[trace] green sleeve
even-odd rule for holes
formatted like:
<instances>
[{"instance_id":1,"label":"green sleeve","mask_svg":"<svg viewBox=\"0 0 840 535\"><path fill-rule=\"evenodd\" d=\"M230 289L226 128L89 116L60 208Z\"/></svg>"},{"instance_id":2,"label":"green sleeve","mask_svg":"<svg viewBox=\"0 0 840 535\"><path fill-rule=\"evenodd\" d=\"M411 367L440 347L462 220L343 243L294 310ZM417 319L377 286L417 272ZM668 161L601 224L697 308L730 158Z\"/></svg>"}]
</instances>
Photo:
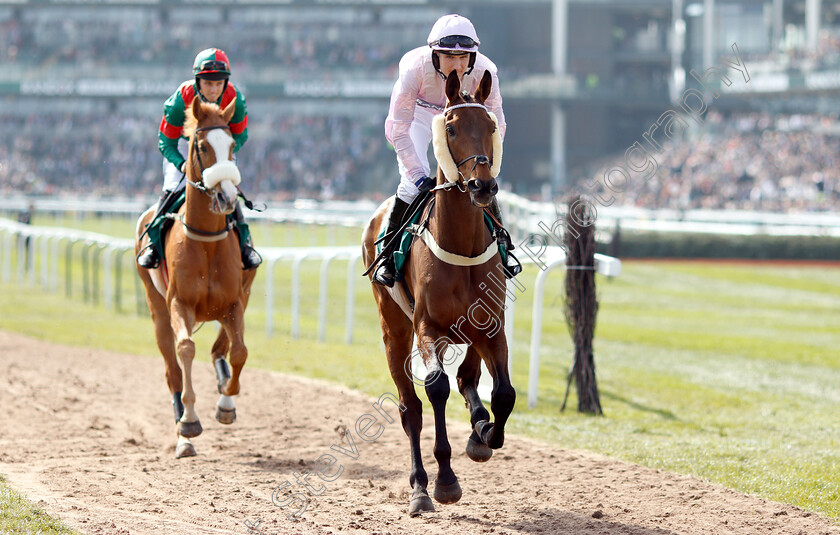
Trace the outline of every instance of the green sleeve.
<instances>
[{"instance_id":1,"label":"green sleeve","mask_svg":"<svg viewBox=\"0 0 840 535\"><path fill-rule=\"evenodd\" d=\"M164 105L164 113L161 125L159 131L159 140L158 147L164 158L180 169L182 165L186 160L180 152L178 148L178 144L180 137L180 131L185 121L185 105L179 88L176 92L167 99ZM178 136L173 138L167 136L164 132L165 130L172 134L177 130Z\"/></svg>"},{"instance_id":2,"label":"green sleeve","mask_svg":"<svg viewBox=\"0 0 840 535\"><path fill-rule=\"evenodd\" d=\"M238 151L246 141L248 137L247 122L247 109L244 95L236 88L237 93L235 111L230 123L233 126L244 122L245 125L243 130L239 133L234 133L233 136L235 144L234 149L234 153Z\"/></svg>"}]
</instances>

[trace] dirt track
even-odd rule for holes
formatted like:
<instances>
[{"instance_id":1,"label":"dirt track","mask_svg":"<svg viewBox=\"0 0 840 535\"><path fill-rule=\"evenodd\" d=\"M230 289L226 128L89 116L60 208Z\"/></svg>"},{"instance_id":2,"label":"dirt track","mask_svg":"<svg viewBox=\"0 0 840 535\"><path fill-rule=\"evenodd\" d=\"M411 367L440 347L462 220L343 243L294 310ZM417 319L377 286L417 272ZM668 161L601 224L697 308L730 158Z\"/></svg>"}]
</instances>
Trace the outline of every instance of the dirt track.
<instances>
[{"instance_id":1,"label":"dirt track","mask_svg":"<svg viewBox=\"0 0 840 535\"><path fill-rule=\"evenodd\" d=\"M249 534L247 522L266 535L337 533L451 535L480 533L509 534L631 534L635 535L694 534L840 534L839 527L822 517L788 506L736 493L692 478L653 470L583 452L563 450L512 436L487 464L472 463L462 451L468 437L466 422L449 422L455 469L465 493L458 505L437 505L437 512L417 518L408 518L408 445L398 421L385 425L383 436L369 443L359 439L352 426L363 413L377 414L367 396L329 384L245 367L242 394L237 400L238 422L224 427L213 419L216 397L213 370L208 362L197 363L194 374L204 434L193 440L199 457L174 460L175 431L161 360L49 344L0 331L0 400L6 418L0 431L0 473L45 510L86 534ZM315 469L315 460L328 452L338 458L345 470L335 481L325 483L311 475L309 483L324 486L322 495L312 498L300 521L291 520L271 500L272 492L286 480L296 492L304 492L291 474ZM433 480L435 469L431 443L432 427L427 419L424 434L424 462ZM343 430L350 429L359 455L355 461L330 446L351 449Z\"/></svg>"}]
</instances>

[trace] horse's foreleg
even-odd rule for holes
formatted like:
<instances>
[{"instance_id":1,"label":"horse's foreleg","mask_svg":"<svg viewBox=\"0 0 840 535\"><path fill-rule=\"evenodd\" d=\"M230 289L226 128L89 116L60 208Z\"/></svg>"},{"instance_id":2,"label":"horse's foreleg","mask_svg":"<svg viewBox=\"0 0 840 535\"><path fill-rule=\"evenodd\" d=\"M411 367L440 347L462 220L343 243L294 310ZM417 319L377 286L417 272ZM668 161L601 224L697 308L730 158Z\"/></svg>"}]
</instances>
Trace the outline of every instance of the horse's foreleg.
<instances>
[{"instance_id":1,"label":"horse's foreleg","mask_svg":"<svg viewBox=\"0 0 840 535\"><path fill-rule=\"evenodd\" d=\"M411 467L409 481L412 488L412 493L409 506L409 516L415 516L425 512L433 512L435 508L428 494L428 476L423 465L420 444L420 436L422 429L422 404L415 391L415 386L406 370L407 364L410 360L410 337L407 344L397 343L390 341L384 335L389 367L398 392L400 401L406 409L400 413L402 427L409 440L411 460Z\"/></svg>"},{"instance_id":2,"label":"horse's foreleg","mask_svg":"<svg viewBox=\"0 0 840 535\"><path fill-rule=\"evenodd\" d=\"M495 422L480 421L473 426L483 442L493 449L501 448L504 442L504 426L515 405L516 393L510 381L509 372L507 364L507 342L503 339L488 351L490 358L484 359L493 377L493 387L491 397L491 409L495 417Z\"/></svg>"},{"instance_id":3,"label":"horse's foreleg","mask_svg":"<svg viewBox=\"0 0 840 535\"><path fill-rule=\"evenodd\" d=\"M176 350L182 366L184 388L181 397L184 407L184 411L178 425L179 443L176 453L176 457L195 455L195 451L188 440L180 440L195 437L201 434L202 428L195 407L196 396L192 384L191 374L193 360L195 356L195 345L191 337L194 320L194 312L190 310L176 298L171 301L170 311L172 330L175 334Z\"/></svg>"},{"instance_id":4,"label":"horse's foreleg","mask_svg":"<svg viewBox=\"0 0 840 535\"><path fill-rule=\"evenodd\" d=\"M438 472L435 483L434 498L439 502L444 504L457 502L461 497L462 491L454 472L451 467L451 447L449 442L445 423L446 419L445 410L450 390L449 378L443 370L440 355L445 353L447 346L443 344L435 344L434 340L440 340L440 337L433 338L424 333L418 337L428 372L425 383L425 388L433 409L435 421L435 435L434 454L438 464Z\"/></svg>"},{"instance_id":5,"label":"horse's foreleg","mask_svg":"<svg viewBox=\"0 0 840 535\"><path fill-rule=\"evenodd\" d=\"M175 348L174 336L169 314L165 300L155 288L146 272L140 275L144 283L147 301L154 326L156 342L165 362L165 373L168 387L172 396L172 401L176 425L183 414L183 405L181 399L183 387L182 371L178 363Z\"/></svg>"},{"instance_id":6,"label":"horse's foreleg","mask_svg":"<svg viewBox=\"0 0 840 535\"><path fill-rule=\"evenodd\" d=\"M477 462L487 462L492 456L492 450L481 439L475 429L477 423L483 421L489 421L490 415L479 396L477 388L481 372L481 357L473 347L469 346L465 359L459 368L457 374L457 379L459 390L465 398L470 415L470 422L473 429L467 443L466 452L469 458Z\"/></svg>"},{"instance_id":7,"label":"horse's foreleg","mask_svg":"<svg viewBox=\"0 0 840 535\"><path fill-rule=\"evenodd\" d=\"M422 428L422 403L417 395L409 366L410 362L412 334L411 323L402 311L385 290L373 288L379 306L380 320L387 361L392 378L397 388L400 401L405 409L400 412L401 424L410 442L411 466L409 480L412 490L409 508L409 516L416 516L425 512L433 512L435 508L427 492L428 476L423 465L420 444L420 436Z\"/></svg>"},{"instance_id":8,"label":"horse's foreleg","mask_svg":"<svg viewBox=\"0 0 840 535\"><path fill-rule=\"evenodd\" d=\"M239 378L248 354L244 341L244 307L238 304L233 306L228 314L221 320L223 331L219 335L219 341L224 336L231 342L230 353L230 363L232 367L232 373L228 370L227 363L222 358L215 361L220 397L217 403L216 419L221 423L228 424L233 423L236 418L235 405L233 396L238 395L240 388Z\"/></svg>"}]
</instances>

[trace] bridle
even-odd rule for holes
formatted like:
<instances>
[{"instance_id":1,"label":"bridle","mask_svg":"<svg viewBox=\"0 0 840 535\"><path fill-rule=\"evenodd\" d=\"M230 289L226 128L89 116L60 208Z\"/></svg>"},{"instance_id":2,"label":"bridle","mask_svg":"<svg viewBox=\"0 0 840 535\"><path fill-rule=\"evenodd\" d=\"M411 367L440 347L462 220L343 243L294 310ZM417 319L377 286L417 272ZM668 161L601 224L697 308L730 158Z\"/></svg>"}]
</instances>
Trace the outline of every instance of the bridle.
<instances>
[{"instance_id":1,"label":"bridle","mask_svg":"<svg viewBox=\"0 0 840 535\"><path fill-rule=\"evenodd\" d=\"M229 231L236 225L232 222L228 222L222 230L218 231L205 231L189 226L185 221L183 216L174 214L169 214L166 216L174 220L177 219L183 225L185 234L189 238L197 241L208 242L215 242L226 238ZM202 176L206 168L201 159L200 152L198 148L198 132L207 131L217 129L225 129L230 130L228 124L195 128L192 138L192 151L195 156L192 166L193 170L197 164L199 168L198 176ZM207 188L202 181L192 181L186 178L186 183L208 196L213 198L213 191Z\"/></svg>"},{"instance_id":2,"label":"bridle","mask_svg":"<svg viewBox=\"0 0 840 535\"><path fill-rule=\"evenodd\" d=\"M432 191L440 189L447 190L455 186L463 193L467 191L466 183L468 180L460 169L463 165L471 160L475 160L469 172L471 176L478 165L483 165L492 166L492 161L487 155L481 154L476 154L465 158L455 164L459 175L459 180L456 182L447 182L435 187ZM487 112L487 108L482 104L476 103L463 103L447 107L443 109L443 114L456 109L463 108L480 108Z\"/></svg>"},{"instance_id":3,"label":"bridle","mask_svg":"<svg viewBox=\"0 0 840 535\"><path fill-rule=\"evenodd\" d=\"M214 125L216 126L211 126L196 128L192 137L192 151L195 156L192 167L195 168L197 164L199 168L198 176L202 176L206 168L201 159L200 152L198 149L198 138L197 133L216 129L226 129L230 131L229 125ZM194 182L187 179L186 182L201 192L212 197L212 191L207 189L201 181Z\"/></svg>"}]
</instances>

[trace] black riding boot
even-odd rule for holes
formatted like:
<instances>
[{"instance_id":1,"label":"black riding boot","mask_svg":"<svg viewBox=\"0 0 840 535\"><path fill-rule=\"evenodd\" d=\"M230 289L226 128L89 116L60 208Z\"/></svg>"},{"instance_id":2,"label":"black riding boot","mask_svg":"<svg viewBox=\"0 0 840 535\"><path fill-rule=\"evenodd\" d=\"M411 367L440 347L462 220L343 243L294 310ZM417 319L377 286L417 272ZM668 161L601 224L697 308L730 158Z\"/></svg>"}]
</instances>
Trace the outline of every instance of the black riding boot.
<instances>
[{"instance_id":1,"label":"black riding boot","mask_svg":"<svg viewBox=\"0 0 840 535\"><path fill-rule=\"evenodd\" d=\"M385 256L372 277L372 282L389 287L393 287L395 282L395 265L393 255L394 250L399 240L397 239L391 240L399 227L409 205L397 197L395 197L393 208L390 214L384 242L386 247Z\"/></svg>"},{"instance_id":2,"label":"black riding boot","mask_svg":"<svg viewBox=\"0 0 840 535\"><path fill-rule=\"evenodd\" d=\"M160 253L156 249L154 244L150 238L149 243L137 258L138 265L146 269L154 269L158 267L161 259ZM167 190L163 190L156 207L155 212L149 224L153 222L159 217L166 212L172 201L171 197L174 192Z\"/></svg>"},{"instance_id":3,"label":"black riding boot","mask_svg":"<svg viewBox=\"0 0 840 535\"><path fill-rule=\"evenodd\" d=\"M501 227L497 231L497 241L500 246L504 246L507 253L507 257L503 266L503 270L507 279L513 278L521 272L522 268L521 264L515 256L511 252L514 248L509 234L503 226L503 222L500 207L498 200L494 197L491 201L488 209Z\"/></svg>"},{"instance_id":4,"label":"black riding boot","mask_svg":"<svg viewBox=\"0 0 840 535\"><path fill-rule=\"evenodd\" d=\"M249 228L244 219L244 215L238 201L233 215L239 234L240 239L241 257L243 268L246 271L254 269L260 265L263 260L253 247Z\"/></svg>"}]
</instances>

